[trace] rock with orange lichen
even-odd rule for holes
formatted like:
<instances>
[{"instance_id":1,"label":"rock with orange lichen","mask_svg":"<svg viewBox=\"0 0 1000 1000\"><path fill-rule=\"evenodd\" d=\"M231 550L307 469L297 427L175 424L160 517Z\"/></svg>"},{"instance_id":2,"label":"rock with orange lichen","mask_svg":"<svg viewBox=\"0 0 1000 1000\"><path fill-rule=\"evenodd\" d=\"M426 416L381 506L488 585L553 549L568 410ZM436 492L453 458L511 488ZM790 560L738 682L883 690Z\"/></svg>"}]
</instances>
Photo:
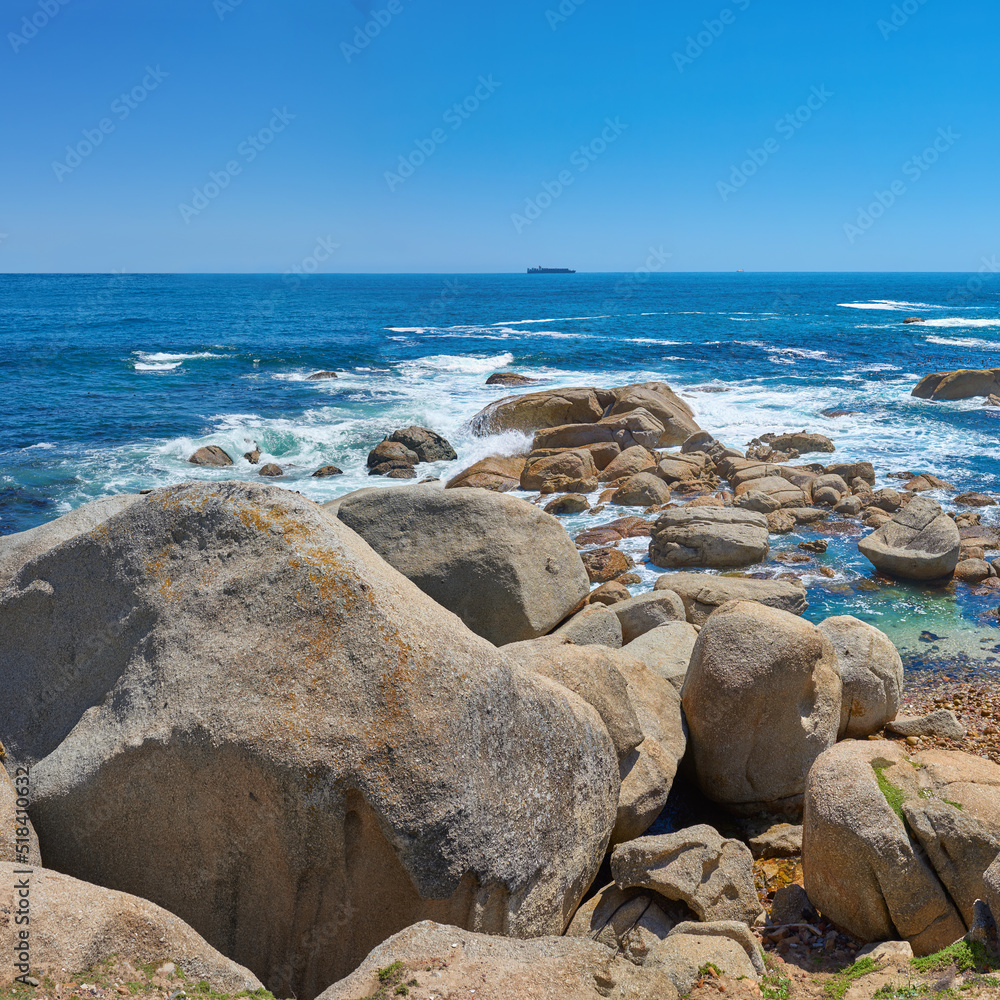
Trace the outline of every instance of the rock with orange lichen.
<instances>
[{"instance_id":1,"label":"rock with orange lichen","mask_svg":"<svg viewBox=\"0 0 1000 1000\"><path fill-rule=\"evenodd\" d=\"M261 483L227 482L177 485L137 499L120 513L25 562L0 597L0 731L11 765L31 765L32 818L48 865L75 877L147 899L177 915L226 956L249 967L275 994L311 998L356 967L372 947L415 921L434 918L488 933L525 937L561 933L597 872L615 822L620 780L614 747L595 709L555 682L509 665L499 652L380 558L362 539L324 509L297 494Z\"/></svg>"}]
</instances>

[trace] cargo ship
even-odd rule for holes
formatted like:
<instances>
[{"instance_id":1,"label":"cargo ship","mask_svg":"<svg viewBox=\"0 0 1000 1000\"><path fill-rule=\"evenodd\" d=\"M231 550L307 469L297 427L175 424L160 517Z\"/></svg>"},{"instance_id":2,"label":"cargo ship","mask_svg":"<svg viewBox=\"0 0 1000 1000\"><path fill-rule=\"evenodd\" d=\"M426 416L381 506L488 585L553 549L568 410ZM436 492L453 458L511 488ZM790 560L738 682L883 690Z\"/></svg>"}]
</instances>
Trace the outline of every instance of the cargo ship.
<instances>
[{"instance_id":1,"label":"cargo ship","mask_svg":"<svg viewBox=\"0 0 1000 1000\"><path fill-rule=\"evenodd\" d=\"M526 269L528 274L572 274L577 272L574 269L562 268L547 268L540 266Z\"/></svg>"}]
</instances>

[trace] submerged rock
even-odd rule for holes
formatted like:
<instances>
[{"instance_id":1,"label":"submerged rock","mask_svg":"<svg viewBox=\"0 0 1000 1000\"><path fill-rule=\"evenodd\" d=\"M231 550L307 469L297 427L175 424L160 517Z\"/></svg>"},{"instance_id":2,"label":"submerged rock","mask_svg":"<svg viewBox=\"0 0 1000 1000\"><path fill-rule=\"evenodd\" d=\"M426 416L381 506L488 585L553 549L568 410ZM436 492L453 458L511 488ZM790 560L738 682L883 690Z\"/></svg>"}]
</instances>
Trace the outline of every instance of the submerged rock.
<instances>
[{"instance_id":1,"label":"submerged rock","mask_svg":"<svg viewBox=\"0 0 1000 1000\"><path fill-rule=\"evenodd\" d=\"M515 373L511 372L501 372L490 375L486 382L486 385L493 385L516 386L534 384L538 382L539 380Z\"/></svg>"}]
</instances>

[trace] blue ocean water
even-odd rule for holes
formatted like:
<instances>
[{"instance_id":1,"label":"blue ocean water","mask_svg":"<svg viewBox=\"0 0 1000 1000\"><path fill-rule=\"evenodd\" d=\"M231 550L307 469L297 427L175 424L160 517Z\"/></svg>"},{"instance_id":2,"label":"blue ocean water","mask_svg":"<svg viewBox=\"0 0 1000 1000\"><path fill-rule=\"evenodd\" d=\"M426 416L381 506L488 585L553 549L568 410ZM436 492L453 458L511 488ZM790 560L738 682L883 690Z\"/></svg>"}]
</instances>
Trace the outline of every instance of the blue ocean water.
<instances>
[{"instance_id":1,"label":"blue ocean water","mask_svg":"<svg viewBox=\"0 0 1000 1000\"><path fill-rule=\"evenodd\" d=\"M960 488L1000 492L1000 409L983 407L982 400L935 404L910 397L911 386L925 373L960 367L993 367L1000 342L1000 279L989 269L983 274L655 274L314 276L174 275L0 276L0 535L27 529L104 495L189 480L257 477L257 468L238 458L254 444L287 472L280 484L321 501L374 482L366 476L366 452L390 430L413 423L430 426L452 440L460 459L427 470L445 476L490 453L514 453L526 444L519 434L484 440L471 437L465 421L485 405L510 391L484 385L493 370L515 370L552 386L665 380L686 396L702 426L737 448L764 432L807 429L828 434L838 445L836 460L870 459L879 471L933 472ZM857 554L856 538L833 533L828 553L805 566L780 562L808 533L777 539L766 573L796 573L810 586L810 618L849 612L877 623L921 663L965 657L995 663L997 599L961 588L874 588L869 564ZM191 466L186 458L204 444L219 444L238 460L233 469L213 470ZM343 477L315 480L310 473L329 463L346 470ZM337 370L337 381L308 381L319 368ZM658 571L641 566L642 590L650 587ZM987 509L984 524L999 520Z\"/></svg>"}]
</instances>

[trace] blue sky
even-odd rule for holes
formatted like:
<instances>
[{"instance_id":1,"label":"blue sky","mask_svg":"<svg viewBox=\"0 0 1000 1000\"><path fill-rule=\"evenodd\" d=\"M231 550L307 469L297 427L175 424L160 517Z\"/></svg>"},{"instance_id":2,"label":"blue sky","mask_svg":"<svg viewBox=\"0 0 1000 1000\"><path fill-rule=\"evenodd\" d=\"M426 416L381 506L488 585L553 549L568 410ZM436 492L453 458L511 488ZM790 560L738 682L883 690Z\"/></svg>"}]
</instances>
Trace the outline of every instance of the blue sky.
<instances>
[{"instance_id":1,"label":"blue sky","mask_svg":"<svg viewBox=\"0 0 1000 1000\"><path fill-rule=\"evenodd\" d=\"M855 0L809 5L789 0L706 0L664 5L634 0L509 0L499 5L415 0L8 0L0 14L3 145L0 157L0 271L176 271L513 272L536 263L595 271L635 271L655 250L668 270L973 270L1000 252L997 117L1000 7L985 0Z\"/></svg>"}]
</instances>

